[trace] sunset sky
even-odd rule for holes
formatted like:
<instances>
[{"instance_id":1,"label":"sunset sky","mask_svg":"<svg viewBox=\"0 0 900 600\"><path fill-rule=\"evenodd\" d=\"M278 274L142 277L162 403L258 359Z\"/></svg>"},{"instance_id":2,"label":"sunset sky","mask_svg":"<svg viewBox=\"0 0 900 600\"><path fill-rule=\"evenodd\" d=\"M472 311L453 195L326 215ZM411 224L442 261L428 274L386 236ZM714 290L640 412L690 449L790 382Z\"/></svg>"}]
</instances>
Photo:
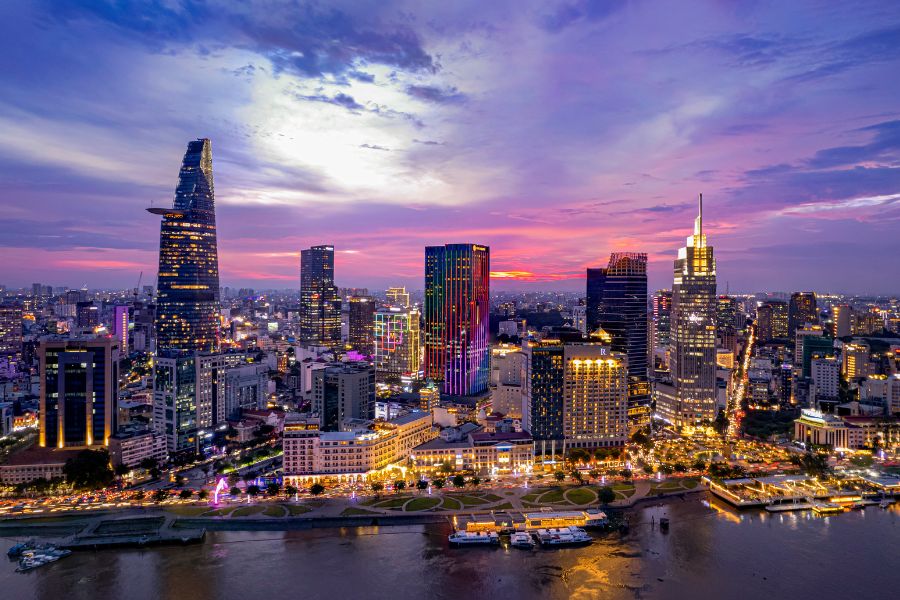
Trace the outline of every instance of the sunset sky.
<instances>
[{"instance_id":1,"label":"sunset sky","mask_svg":"<svg viewBox=\"0 0 900 600\"><path fill-rule=\"evenodd\" d=\"M0 2L0 247L0 283L17 288L35 281L56 285L134 286L141 270L146 284L155 282L159 224L144 208L171 205L180 161L190 138L212 139L222 285L262 288L299 288L299 249L324 242L336 245L336 283L380 289L396 284L422 288L424 245L471 241L491 246L494 289L583 289L585 266L605 266L610 251L644 251L650 255L651 288L672 286L672 260L692 228L698 192L704 194L704 223L717 257L721 291L796 290L900 292L900 2L570 0L561 2L515 0L258 2L177 1L155 2Z\"/></svg>"}]
</instances>

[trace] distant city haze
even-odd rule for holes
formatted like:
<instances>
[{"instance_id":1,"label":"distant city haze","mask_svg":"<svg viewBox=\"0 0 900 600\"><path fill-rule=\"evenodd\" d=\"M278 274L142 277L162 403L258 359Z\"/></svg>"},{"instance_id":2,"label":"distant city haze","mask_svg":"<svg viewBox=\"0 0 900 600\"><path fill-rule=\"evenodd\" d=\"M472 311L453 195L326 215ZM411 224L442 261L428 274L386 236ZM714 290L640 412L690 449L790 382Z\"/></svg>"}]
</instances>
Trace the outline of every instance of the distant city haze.
<instances>
[{"instance_id":1,"label":"distant city haze","mask_svg":"<svg viewBox=\"0 0 900 600\"><path fill-rule=\"evenodd\" d=\"M674 11L662 0L591 2L497 1L425 5L410 2L264 3L213 2L188 9L169 2L152 11L133 10L126 4L63 2L0 3L0 75L2 81L0 159L0 283L14 289L41 282L59 286L128 288L156 280L160 224L145 208L171 206L186 139L210 138L216 167L216 216L221 284L234 287L300 288L300 249L333 244L335 284L383 289L393 285L424 288L424 247L469 242L491 247L491 290L585 290L585 267L604 267L611 252L647 252L649 289L671 287L673 262L690 231L698 193L704 193L704 231L715 240L719 289L896 293L900 279L900 109L900 4L883 2L819 2L689 3Z\"/></svg>"}]
</instances>

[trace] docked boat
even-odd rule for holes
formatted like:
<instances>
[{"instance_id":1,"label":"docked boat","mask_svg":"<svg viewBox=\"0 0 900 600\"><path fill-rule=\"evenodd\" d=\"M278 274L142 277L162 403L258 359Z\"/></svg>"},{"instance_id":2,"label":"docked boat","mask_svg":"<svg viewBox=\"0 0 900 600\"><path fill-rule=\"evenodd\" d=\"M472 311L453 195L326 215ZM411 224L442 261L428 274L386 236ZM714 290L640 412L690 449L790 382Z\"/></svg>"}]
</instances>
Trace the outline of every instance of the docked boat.
<instances>
[{"instance_id":1,"label":"docked boat","mask_svg":"<svg viewBox=\"0 0 900 600\"><path fill-rule=\"evenodd\" d=\"M568 527L547 529L542 529L537 532L537 538L542 545L549 546L571 546L586 545L592 543L593 538L582 529L572 526Z\"/></svg>"},{"instance_id":2,"label":"docked boat","mask_svg":"<svg viewBox=\"0 0 900 600\"><path fill-rule=\"evenodd\" d=\"M885 499L882 499L880 503L879 502L879 507L883 509L887 509L893 501Z\"/></svg>"},{"instance_id":3,"label":"docked boat","mask_svg":"<svg viewBox=\"0 0 900 600\"><path fill-rule=\"evenodd\" d=\"M56 561L72 553L70 550L56 548L51 546L45 549L37 550L24 550L19 561L19 565L16 569L17 572L26 572Z\"/></svg>"},{"instance_id":4,"label":"docked boat","mask_svg":"<svg viewBox=\"0 0 900 600\"><path fill-rule=\"evenodd\" d=\"M453 545L495 545L499 544L499 535L495 532L477 532L459 531L453 533L448 536L449 542Z\"/></svg>"},{"instance_id":5,"label":"docked boat","mask_svg":"<svg viewBox=\"0 0 900 600\"><path fill-rule=\"evenodd\" d=\"M815 513L825 515L832 514L836 514L844 512L844 507L838 504L831 502L814 502L812 508Z\"/></svg>"},{"instance_id":6,"label":"docked boat","mask_svg":"<svg viewBox=\"0 0 900 600\"><path fill-rule=\"evenodd\" d=\"M525 549L532 549L535 545L535 541L529 533L523 532L516 532L511 534L510 539L510 545L514 547Z\"/></svg>"},{"instance_id":7,"label":"docked boat","mask_svg":"<svg viewBox=\"0 0 900 600\"><path fill-rule=\"evenodd\" d=\"M10 548L7 552L7 556L11 559L16 559L22 556L25 551L30 550L34 548L33 542L22 542L16 544Z\"/></svg>"}]
</instances>

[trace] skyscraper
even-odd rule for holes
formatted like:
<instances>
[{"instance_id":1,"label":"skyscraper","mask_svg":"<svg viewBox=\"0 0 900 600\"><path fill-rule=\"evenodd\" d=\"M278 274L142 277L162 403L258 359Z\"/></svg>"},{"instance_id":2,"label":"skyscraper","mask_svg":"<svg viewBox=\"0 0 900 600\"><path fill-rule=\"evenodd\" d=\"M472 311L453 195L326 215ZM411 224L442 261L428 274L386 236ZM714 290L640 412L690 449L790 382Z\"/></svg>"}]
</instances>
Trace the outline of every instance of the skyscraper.
<instances>
[{"instance_id":1,"label":"skyscraper","mask_svg":"<svg viewBox=\"0 0 900 600\"><path fill-rule=\"evenodd\" d=\"M180 171L172 209L150 208L149 212L162 216L157 294L156 322L157 352L189 353L195 351L218 351L220 339L219 303L219 284L211 145L210 140L205 138L189 142Z\"/></svg>"},{"instance_id":2,"label":"skyscraper","mask_svg":"<svg viewBox=\"0 0 900 600\"><path fill-rule=\"evenodd\" d=\"M650 325L650 340L654 351L661 348L668 348L670 340L670 325L672 298L672 294L671 290L658 290L652 297L651 302Z\"/></svg>"},{"instance_id":3,"label":"skyscraper","mask_svg":"<svg viewBox=\"0 0 900 600\"><path fill-rule=\"evenodd\" d=\"M348 345L354 349L368 356L374 354L374 317L376 306L375 300L367 296L351 296L348 301Z\"/></svg>"},{"instance_id":4,"label":"skyscraper","mask_svg":"<svg viewBox=\"0 0 900 600\"><path fill-rule=\"evenodd\" d=\"M757 330L756 334L759 342L763 343L777 339L786 339L788 336L788 307L786 303L779 301L766 301L757 308Z\"/></svg>"},{"instance_id":5,"label":"skyscraper","mask_svg":"<svg viewBox=\"0 0 900 600\"><path fill-rule=\"evenodd\" d=\"M312 247L301 251L300 338L302 343L312 345L337 346L341 340L341 302L338 290L334 284L334 248L330 244Z\"/></svg>"},{"instance_id":6,"label":"skyscraper","mask_svg":"<svg viewBox=\"0 0 900 600\"><path fill-rule=\"evenodd\" d=\"M695 425L705 421L712 422L716 416L716 267L712 246L708 246L706 237L702 229L702 194L693 234L687 238L686 246L680 249L674 264L673 300L671 324L671 370L674 387L674 397L666 397L665 401L672 401L675 405L667 408L667 414L674 415L676 426Z\"/></svg>"},{"instance_id":7,"label":"skyscraper","mask_svg":"<svg viewBox=\"0 0 900 600\"><path fill-rule=\"evenodd\" d=\"M202 410L206 405L201 392L203 377L198 375L200 355L219 352L220 344L220 317L217 243L211 146L210 140L204 138L189 142L180 170L172 209L150 207L149 212L162 216L155 324L157 340L154 364L154 429L166 438L169 451L195 450L199 448L199 427L214 425L207 416L209 411Z\"/></svg>"},{"instance_id":8,"label":"skyscraper","mask_svg":"<svg viewBox=\"0 0 900 600\"><path fill-rule=\"evenodd\" d=\"M409 307L410 303L410 296L405 287L391 287L386 290L386 295L387 303L392 306Z\"/></svg>"},{"instance_id":9,"label":"skyscraper","mask_svg":"<svg viewBox=\"0 0 900 600\"><path fill-rule=\"evenodd\" d=\"M119 341L121 354L128 355L129 351L129 307L125 305L116 305L113 310L112 320L111 324L110 331Z\"/></svg>"},{"instance_id":10,"label":"skyscraper","mask_svg":"<svg viewBox=\"0 0 900 600\"><path fill-rule=\"evenodd\" d=\"M86 339L47 339L41 341L38 350L41 384L40 389L39 446L53 448L82 447L106 445L110 436L116 432L117 417L119 341L110 336Z\"/></svg>"},{"instance_id":11,"label":"skyscraper","mask_svg":"<svg viewBox=\"0 0 900 600\"><path fill-rule=\"evenodd\" d=\"M587 269L588 324L590 332L599 327L611 335L611 350L626 354L630 397L634 406L649 401L648 364L647 259L646 253L612 253L606 269Z\"/></svg>"},{"instance_id":12,"label":"skyscraper","mask_svg":"<svg viewBox=\"0 0 900 600\"><path fill-rule=\"evenodd\" d=\"M788 318L788 337L793 338L798 328L806 324L818 324L818 316L816 300L816 296L814 292L796 292L791 295L790 300Z\"/></svg>"},{"instance_id":13,"label":"skyscraper","mask_svg":"<svg viewBox=\"0 0 900 600\"><path fill-rule=\"evenodd\" d=\"M582 344L565 344L564 349L564 430L566 447L590 448L624 446L628 437L627 416L629 389L625 355L611 352L609 346L593 343Z\"/></svg>"},{"instance_id":14,"label":"skyscraper","mask_svg":"<svg viewBox=\"0 0 900 600\"><path fill-rule=\"evenodd\" d=\"M490 359L488 343L489 331L489 298L490 252L488 247L475 244L450 244L443 246L433 246L425 248L425 297L424 308L425 330L425 377L443 382L443 393L454 395L476 395L488 390Z\"/></svg>"},{"instance_id":15,"label":"skyscraper","mask_svg":"<svg viewBox=\"0 0 900 600\"><path fill-rule=\"evenodd\" d=\"M0 305L0 355L20 357L22 351L23 335L22 316L22 311L21 307L10 304Z\"/></svg>"}]
</instances>

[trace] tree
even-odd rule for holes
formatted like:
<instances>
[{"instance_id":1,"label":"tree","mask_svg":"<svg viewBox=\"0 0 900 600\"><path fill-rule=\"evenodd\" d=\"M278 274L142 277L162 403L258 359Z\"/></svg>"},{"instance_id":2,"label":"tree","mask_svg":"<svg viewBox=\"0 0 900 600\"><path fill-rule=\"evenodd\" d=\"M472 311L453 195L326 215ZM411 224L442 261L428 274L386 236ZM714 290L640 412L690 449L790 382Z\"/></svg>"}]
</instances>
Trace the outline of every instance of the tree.
<instances>
[{"instance_id":1,"label":"tree","mask_svg":"<svg viewBox=\"0 0 900 600\"><path fill-rule=\"evenodd\" d=\"M416 488L421 491L427 490L428 486L428 482L424 480L421 479L416 482Z\"/></svg>"},{"instance_id":2,"label":"tree","mask_svg":"<svg viewBox=\"0 0 900 600\"><path fill-rule=\"evenodd\" d=\"M444 478L436 478L432 480L432 484L438 489L442 489L445 485L446 481Z\"/></svg>"},{"instance_id":3,"label":"tree","mask_svg":"<svg viewBox=\"0 0 900 600\"><path fill-rule=\"evenodd\" d=\"M164 489L159 489L154 492L153 499L157 502L161 502L168 499L169 495L168 491Z\"/></svg>"},{"instance_id":4,"label":"tree","mask_svg":"<svg viewBox=\"0 0 900 600\"><path fill-rule=\"evenodd\" d=\"M180 487L184 485L185 480L185 476L179 473L175 475L175 484Z\"/></svg>"},{"instance_id":5,"label":"tree","mask_svg":"<svg viewBox=\"0 0 900 600\"><path fill-rule=\"evenodd\" d=\"M591 469L588 473L589 477L594 480L598 479L601 475L600 471L596 469Z\"/></svg>"},{"instance_id":6,"label":"tree","mask_svg":"<svg viewBox=\"0 0 900 600\"><path fill-rule=\"evenodd\" d=\"M151 479L155 481L160 479L161 475L161 471L159 467L153 466L155 467L150 468L149 470L149 474L151 478Z\"/></svg>"},{"instance_id":7,"label":"tree","mask_svg":"<svg viewBox=\"0 0 900 600\"><path fill-rule=\"evenodd\" d=\"M705 462L701 459L698 459L693 463L692 468L697 471L705 471L707 466Z\"/></svg>"},{"instance_id":8,"label":"tree","mask_svg":"<svg viewBox=\"0 0 900 600\"><path fill-rule=\"evenodd\" d=\"M632 471L629 469L623 469L618 473L625 479L631 479L633 475Z\"/></svg>"},{"instance_id":9,"label":"tree","mask_svg":"<svg viewBox=\"0 0 900 600\"><path fill-rule=\"evenodd\" d=\"M233 496L238 497L241 495L241 491L239 487L235 486L232 486L229 491L230 495Z\"/></svg>"},{"instance_id":10,"label":"tree","mask_svg":"<svg viewBox=\"0 0 900 600\"><path fill-rule=\"evenodd\" d=\"M407 485L405 480L396 480L394 483L394 489L398 491L402 491L406 488L406 484Z\"/></svg>"},{"instance_id":11,"label":"tree","mask_svg":"<svg viewBox=\"0 0 900 600\"><path fill-rule=\"evenodd\" d=\"M562 471L555 471L554 476L558 482L562 482L565 478L565 473Z\"/></svg>"},{"instance_id":12,"label":"tree","mask_svg":"<svg viewBox=\"0 0 900 600\"><path fill-rule=\"evenodd\" d=\"M291 485L287 485L285 488L285 492L288 496L292 496L296 495L299 491L295 486Z\"/></svg>"},{"instance_id":13,"label":"tree","mask_svg":"<svg viewBox=\"0 0 900 600\"><path fill-rule=\"evenodd\" d=\"M451 481L455 488L461 488L465 486L466 482L463 476L458 474L453 477Z\"/></svg>"},{"instance_id":14,"label":"tree","mask_svg":"<svg viewBox=\"0 0 900 600\"><path fill-rule=\"evenodd\" d=\"M123 464L119 464L114 468L115 475L119 477L123 477L129 473L131 469L127 465Z\"/></svg>"},{"instance_id":15,"label":"tree","mask_svg":"<svg viewBox=\"0 0 900 600\"><path fill-rule=\"evenodd\" d=\"M309 488L309 492L314 496L321 495L325 491L325 487L319 483L315 483Z\"/></svg>"},{"instance_id":16,"label":"tree","mask_svg":"<svg viewBox=\"0 0 900 600\"><path fill-rule=\"evenodd\" d=\"M445 460L439 465L438 470L440 472L446 474L452 473L454 470L453 466L449 460Z\"/></svg>"},{"instance_id":17,"label":"tree","mask_svg":"<svg viewBox=\"0 0 900 600\"><path fill-rule=\"evenodd\" d=\"M384 484L380 482L376 481L371 483L370 487L375 494L377 495L384 490Z\"/></svg>"},{"instance_id":18,"label":"tree","mask_svg":"<svg viewBox=\"0 0 900 600\"><path fill-rule=\"evenodd\" d=\"M239 481L239 476L236 471L232 471L227 477L227 481L228 485L232 487L236 485Z\"/></svg>"},{"instance_id":19,"label":"tree","mask_svg":"<svg viewBox=\"0 0 900 600\"><path fill-rule=\"evenodd\" d=\"M579 484L583 484L583 476L580 471L576 470L578 469L573 469L570 474L570 477Z\"/></svg>"},{"instance_id":20,"label":"tree","mask_svg":"<svg viewBox=\"0 0 900 600\"><path fill-rule=\"evenodd\" d=\"M191 490L187 489L182 489L179 493L179 498L183 500L187 500L191 498L193 494Z\"/></svg>"},{"instance_id":21,"label":"tree","mask_svg":"<svg viewBox=\"0 0 900 600\"><path fill-rule=\"evenodd\" d=\"M99 450L82 450L74 457L66 461L63 471L67 482L77 489L94 489L108 486L113 482L114 474L109 463L109 452L105 449Z\"/></svg>"},{"instance_id":22,"label":"tree","mask_svg":"<svg viewBox=\"0 0 900 600\"><path fill-rule=\"evenodd\" d=\"M208 496L208 491L204 489L202 489L197 492L198 500L202 501L205 500Z\"/></svg>"},{"instance_id":23,"label":"tree","mask_svg":"<svg viewBox=\"0 0 900 600\"><path fill-rule=\"evenodd\" d=\"M616 497L616 493L612 488L608 486L603 486L598 491L598 501L604 505L607 505L614 501Z\"/></svg>"},{"instance_id":24,"label":"tree","mask_svg":"<svg viewBox=\"0 0 900 600\"><path fill-rule=\"evenodd\" d=\"M246 492L249 496L254 497L259 495L261 491L260 487L256 485L250 485L246 487Z\"/></svg>"},{"instance_id":25,"label":"tree","mask_svg":"<svg viewBox=\"0 0 900 600\"><path fill-rule=\"evenodd\" d=\"M139 466L140 468L148 471L158 466L158 460L154 458L145 458L140 461Z\"/></svg>"},{"instance_id":26,"label":"tree","mask_svg":"<svg viewBox=\"0 0 900 600\"><path fill-rule=\"evenodd\" d=\"M473 487L477 487L481 484L481 479L477 476L473 476L470 480L469 482Z\"/></svg>"},{"instance_id":27,"label":"tree","mask_svg":"<svg viewBox=\"0 0 900 600\"><path fill-rule=\"evenodd\" d=\"M280 492L280 487L278 483L273 482L266 485L266 491L267 495L273 497L277 496Z\"/></svg>"}]
</instances>

